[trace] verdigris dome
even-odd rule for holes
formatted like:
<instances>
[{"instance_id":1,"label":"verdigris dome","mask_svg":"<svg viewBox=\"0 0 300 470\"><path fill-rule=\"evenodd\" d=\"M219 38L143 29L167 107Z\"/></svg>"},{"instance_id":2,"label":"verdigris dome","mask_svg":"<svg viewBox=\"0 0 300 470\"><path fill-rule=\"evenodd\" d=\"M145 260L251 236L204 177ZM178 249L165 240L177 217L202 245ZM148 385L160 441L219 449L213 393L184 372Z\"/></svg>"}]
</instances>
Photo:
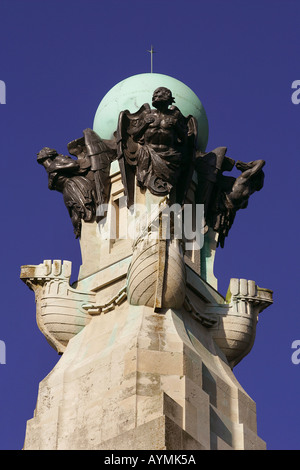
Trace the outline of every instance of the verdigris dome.
<instances>
[{"instance_id":1,"label":"verdigris dome","mask_svg":"<svg viewBox=\"0 0 300 470\"><path fill-rule=\"evenodd\" d=\"M175 100L174 105L178 107L184 116L192 115L197 119L198 125L198 146L200 150L204 151L206 147L208 139L208 122L205 110L201 102L195 93L190 88L180 81L176 79L166 75L154 73L145 73L132 76L116 84L104 97L100 103L96 112L93 125L93 129L101 138L110 139L117 128L118 118L120 112L124 110L128 110L132 113L136 112L145 103L151 104L153 91L159 87L165 87L170 89Z\"/></svg>"}]
</instances>

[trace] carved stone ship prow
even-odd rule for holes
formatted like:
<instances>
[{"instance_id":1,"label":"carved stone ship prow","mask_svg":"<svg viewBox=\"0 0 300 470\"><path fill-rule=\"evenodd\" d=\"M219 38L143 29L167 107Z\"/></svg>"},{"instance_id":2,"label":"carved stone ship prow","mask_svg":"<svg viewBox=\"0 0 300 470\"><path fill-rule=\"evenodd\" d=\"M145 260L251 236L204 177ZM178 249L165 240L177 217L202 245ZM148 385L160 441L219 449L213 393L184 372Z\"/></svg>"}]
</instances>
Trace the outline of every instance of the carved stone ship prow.
<instances>
[{"instance_id":1,"label":"carved stone ship prow","mask_svg":"<svg viewBox=\"0 0 300 470\"><path fill-rule=\"evenodd\" d=\"M141 240L134 251L130 267L128 271L127 286L128 302L133 305L143 305L155 308L180 308L184 302L185 294L185 265L179 240L165 240L153 239L150 234L146 239Z\"/></svg>"},{"instance_id":2,"label":"carved stone ship prow","mask_svg":"<svg viewBox=\"0 0 300 470\"><path fill-rule=\"evenodd\" d=\"M219 304L217 307L209 306L206 311L212 314L215 310L218 314L218 322L211 329L211 333L214 340L225 355L229 364L232 368L240 362L250 351L254 343L256 332L256 328L259 314L266 308L273 303L273 293L271 290L258 287L253 280L237 279L231 279L225 303L223 308Z\"/></svg>"},{"instance_id":3,"label":"carved stone ship prow","mask_svg":"<svg viewBox=\"0 0 300 470\"><path fill-rule=\"evenodd\" d=\"M71 268L72 265L70 261L50 260L46 260L38 266L31 265L21 266L21 279L35 292L37 325L46 338L50 345L60 354L64 352L69 340L80 332L87 324L91 318L83 307L94 302L95 293L90 292L86 293L79 290L74 289L70 286Z\"/></svg>"}]
</instances>

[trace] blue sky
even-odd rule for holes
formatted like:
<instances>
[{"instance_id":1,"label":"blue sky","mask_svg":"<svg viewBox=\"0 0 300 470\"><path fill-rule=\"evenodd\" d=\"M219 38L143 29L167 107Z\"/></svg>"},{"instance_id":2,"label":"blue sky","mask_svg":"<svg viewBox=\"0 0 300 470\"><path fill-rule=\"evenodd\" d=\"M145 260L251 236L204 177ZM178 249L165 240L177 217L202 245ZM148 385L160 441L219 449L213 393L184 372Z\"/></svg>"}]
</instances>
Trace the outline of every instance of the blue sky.
<instances>
[{"instance_id":1,"label":"blue sky","mask_svg":"<svg viewBox=\"0 0 300 470\"><path fill-rule=\"evenodd\" d=\"M215 266L220 292L225 294L231 277L254 279L259 286L274 289L274 305L261 313L257 329L256 341L251 352L235 369L236 377L257 404L258 435L266 441L269 449L300 449L299 366L292 362L292 342L300 339L298 292L299 232L299 178L300 106L292 103L292 82L300 79L300 3L292 0L216 0L112 1L80 0L66 1L0 0L0 79L6 83L6 104L0 106L1 166L1 283L0 338L6 344L6 364L0 365L0 449L21 449L24 440L26 421L32 417L36 402L39 382L48 374L59 359L36 325L34 295L19 279L21 265L38 264L45 259L64 259L72 261L74 281L81 263L79 242L74 239L72 226L60 194L48 190L45 171L36 162L36 153L45 145L67 154L67 142L82 136L83 129L91 127L99 102L114 85L129 76L150 71L150 55L146 52L152 44L157 52L154 56L154 72L169 75L182 81L198 95L208 114L210 133L207 149L227 145L229 157L246 161L262 158L266 160L264 189L252 196L247 210L239 212L224 249L218 249Z\"/></svg>"}]
</instances>

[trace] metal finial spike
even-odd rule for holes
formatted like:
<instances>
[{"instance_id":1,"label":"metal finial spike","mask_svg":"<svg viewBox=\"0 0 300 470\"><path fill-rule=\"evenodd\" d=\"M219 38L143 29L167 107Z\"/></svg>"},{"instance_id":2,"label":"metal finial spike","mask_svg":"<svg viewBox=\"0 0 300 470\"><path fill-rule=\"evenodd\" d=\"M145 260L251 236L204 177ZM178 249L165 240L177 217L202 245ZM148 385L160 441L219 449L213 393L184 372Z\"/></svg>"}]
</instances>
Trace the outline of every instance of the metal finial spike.
<instances>
[{"instance_id":1,"label":"metal finial spike","mask_svg":"<svg viewBox=\"0 0 300 470\"><path fill-rule=\"evenodd\" d=\"M153 54L157 51L154 51L154 49L152 45L151 44L151 49L146 51L149 52L151 55L151 73L153 73Z\"/></svg>"}]
</instances>

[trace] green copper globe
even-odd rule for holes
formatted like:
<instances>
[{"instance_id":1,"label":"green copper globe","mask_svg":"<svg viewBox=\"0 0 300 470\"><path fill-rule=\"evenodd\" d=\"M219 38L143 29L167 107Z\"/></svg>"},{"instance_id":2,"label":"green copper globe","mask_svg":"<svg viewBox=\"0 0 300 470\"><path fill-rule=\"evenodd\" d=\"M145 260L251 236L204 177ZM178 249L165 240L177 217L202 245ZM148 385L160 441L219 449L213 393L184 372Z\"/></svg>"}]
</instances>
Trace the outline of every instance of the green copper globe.
<instances>
[{"instance_id":1,"label":"green copper globe","mask_svg":"<svg viewBox=\"0 0 300 470\"><path fill-rule=\"evenodd\" d=\"M174 105L178 107L181 112L184 116L192 115L197 119L198 127L198 147L200 151L205 151L208 139L208 122L205 110L201 102L195 93L190 88L180 81L176 79L166 75L154 73L145 73L132 76L116 84L103 98L98 107L94 118L93 129L102 139L111 139L117 127L119 113L124 110L128 110L132 113L136 112L144 103L148 103L152 108L152 95L155 89L159 87L165 87L171 90L172 94L175 99Z\"/></svg>"}]
</instances>

